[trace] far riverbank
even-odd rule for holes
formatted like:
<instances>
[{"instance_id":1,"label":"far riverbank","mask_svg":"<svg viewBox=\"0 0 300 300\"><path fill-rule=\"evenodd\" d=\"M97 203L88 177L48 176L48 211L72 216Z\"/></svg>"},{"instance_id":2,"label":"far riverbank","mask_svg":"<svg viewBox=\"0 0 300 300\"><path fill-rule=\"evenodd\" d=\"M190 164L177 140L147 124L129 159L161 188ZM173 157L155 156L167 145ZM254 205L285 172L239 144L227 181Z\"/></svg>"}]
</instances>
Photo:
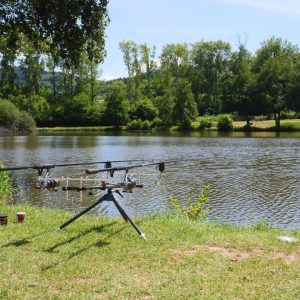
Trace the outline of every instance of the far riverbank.
<instances>
[{"instance_id":1,"label":"far riverbank","mask_svg":"<svg viewBox=\"0 0 300 300\"><path fill-rule=\"evenodd\" d=\"M54 132L104 132L113 131L117 132L136 131L164 131L168 132L177 131L184 131L177 126L173 126L166 128L155 128L147 130L130 130L125 126L121 126L117 128L113 126L83 126L79 127L78 126L74 127L41 127L37 128L37 131L42 133L49 132L49 133ZM250 130L245 127L246 123L243 121L237 121L233 122L233 131L248 132L264 131L273 132L279 131L275 127L274 120L264 120L262 121L253 121L252 125ZM281 126L279 132L289 132L300 131L300 119L287 119L281 121ZM216 124L213 123L211 128L200 130L198 121L192 123L191 129L185 131L218 131Z\"/></svg>"}]
</instances>

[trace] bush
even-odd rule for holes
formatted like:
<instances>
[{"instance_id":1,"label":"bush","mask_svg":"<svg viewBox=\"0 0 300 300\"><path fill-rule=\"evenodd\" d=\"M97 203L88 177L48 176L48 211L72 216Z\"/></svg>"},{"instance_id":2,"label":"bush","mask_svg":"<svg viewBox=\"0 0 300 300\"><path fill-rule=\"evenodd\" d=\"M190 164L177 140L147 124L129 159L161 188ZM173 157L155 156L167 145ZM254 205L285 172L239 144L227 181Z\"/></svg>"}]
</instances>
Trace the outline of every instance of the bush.
<instances>
[{"instance_id":1,"label":"bush","mask_svg":"<svg viewBox=\"0 0 300 300\"><path fill-rule=\"evenodd\" d=\"M141 119L136 119L138 120L134 120L127 124L127 129L130 130L147 130L151 129L151 124L149 120L142 121Z\"/></svg>"},{"instance_id":2,"label":"bush","mask_svg":"<svg viewBox=\"0 0 300 300\"><path fill-rule=\"evenodd\" d=\"M33 130L35 126L35 122L31 115L26 112L21 111L12 103L6 100L0 100L0 126L10 129L14 130L27 131L31 131Z\"/></svg>"},{"instance_id":3,"label":"bush","mask_svg":"<svg viewBox=\"0 0 300 300\"><path fill-rule=\"evenodd\" d=\"M153 102L149 99L143 99L138 101L133 105L131 113L130 112L131 118L137 118L143 120L152 120L156 117L158 116L158 111L156 107L154 106Z\"/></svg>"},{"instance_id":4,"label":"bush","mask_svg":"<svg viewBox=\"0 0 300 300\"><path fill-rule=\"evenodd\" d=\"M179 201L178 197L170 196L170 200L171 200L173 206L173 210L179 215L181 215L188 218L188 219L195 220L205 220L209 211L208 209L203 210L203 206L208 203L208 195L210 186L207 182L203 188L200 195L198 196L198 200L194 200L191 196L188 197L185 204L180 204Z\"/></svg>"},{"instance_id":5,"label":"bush","mask_svg":"<svg viewBox=\"0 0 300 300\"><path fill-rule=\"evenodd\" d=\"M212 127L213 121L213 119L209 116L204 116L200 118L199 123L199 127L197 127L201 130L208 128L208 129Z\"/></svg>"},{"instance_id":6,"label":"bush","mask_svg":"<svg viewBox=\"0 0 300 300\"><path fill-rule=\"evenodd\" d=\"M220 115L218 118L218 121L217 126L218 130L224 131L228 131L233 129L233 120L231 115L225 114L224 115Z\"/></svg>"},{"instance_id":7,"label":"bush","mask_svg":"<svg viewBox=\"0 0 300 300\"><path fill-rule=\"evenodd\" d=\"M133 120L127 124L127 129L130 130L138 130L142 129L143 125L143 121L140 119L136 119L138 120Z\"/></svg>"},{"instance_id":8,"label":"bush","mask_svg":"<svg viewBox=\"0 0 300 300\"><path fill-rule=\"evenodd\" d=\"M149 130L151 127L151 122L150 124L149 120L144 120L146 121L143 121L142 125L142 129L145 130Z\"/></svg>"}]
</instances>

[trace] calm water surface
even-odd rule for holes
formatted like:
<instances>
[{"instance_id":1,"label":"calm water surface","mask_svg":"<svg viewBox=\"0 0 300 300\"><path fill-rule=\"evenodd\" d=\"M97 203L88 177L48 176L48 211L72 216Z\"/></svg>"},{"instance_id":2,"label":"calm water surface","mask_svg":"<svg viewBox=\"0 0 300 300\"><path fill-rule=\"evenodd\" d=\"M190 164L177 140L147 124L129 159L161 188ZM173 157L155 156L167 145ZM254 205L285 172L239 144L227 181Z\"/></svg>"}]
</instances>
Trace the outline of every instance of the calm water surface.
<instances>
[{"instance_id":1,"label":"calm water surface","mask_svg":"<svg viewBox=\"0 0 300 300\"><path fill-rule=\"evenodd\" d=\"M286 229L295 229L300 227L300 191L299 187L300 171L300 134L274 133L259 133L249 134L237 133L222 135L215 133L197 133L168 135L164 134L145 134L147 133L120 135L111 134L101 135L69 135L40 135L5 137L0 137L0 160L9 165L27 165L43 163L65 163L70 162L133 159L199 159L192 162L185 162L167 167L161 178L154 167L135 170L133 175L144 184L145 189L135 189L133 194L125 194L126 198L119 200L131 215L151 214L170 209L169 195L174 195L182 199L191 194L195 197L204 184L208 182L212 185L209 197L210 221L243 225L256 223L261 220ZM85 193L69 192L67 196L63 191L56 192L38 191L33 188L36 176L34 170L13 172L14 184L17 189L12 202L16 203L27 202L40 206L54 208L62 208L75 213L93 202L102 193L96 192L92 196ZM84 175L84 167L74 167L70 168L55 168L53 177L69 176L78 178ZM101 215L118 216L118 213L111 204L105 203L95 209L94 213ZM118 175L114 180L119 181Z\"/></svg>"}]
</instances>

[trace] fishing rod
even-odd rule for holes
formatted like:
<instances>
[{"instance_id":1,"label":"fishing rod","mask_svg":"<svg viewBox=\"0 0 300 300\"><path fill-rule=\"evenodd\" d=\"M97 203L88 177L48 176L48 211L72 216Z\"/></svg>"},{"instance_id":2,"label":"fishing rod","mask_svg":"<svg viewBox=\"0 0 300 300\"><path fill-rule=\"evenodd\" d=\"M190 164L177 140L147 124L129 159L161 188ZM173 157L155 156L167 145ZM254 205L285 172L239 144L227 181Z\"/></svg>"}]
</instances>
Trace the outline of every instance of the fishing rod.
<instances>
[{"instance_id":1,"label":"fishing rod","mask_svg":"<svg viewBox=\"0 0 300 300\"><path fill-rule=\"evenodd\" d=\"M0 168L0 172L5 171L13 171L31 169L37 170L39 176L35 185L35 188L38 189L46 188L50 191L57 191L57 188L60 184L60 182L52 178L52 173L50 173L50 170L59 167L68 167L88 165L103 164L105 168L111 168L113 163L128 163L145 162L145 160L133 159L131 160L126 160L104 161L83 162L79 163L70 163L48 164L50 163L37 165L15 166L7 167ZM45 169L45 174L44 172Z\"/></svg>"},{"instance_id":2,"label":"fishing rod","mask_svg":"<svg viewBox=\"0 0 300 300\"><path fill-rule=\"evenodd\" d=\"M150 163L146 163L140 164L116 167L107 168L101 169L89 169L85 170L86 174L95 174L103 172L109 172L111 176L112 178L113 176L115 171L123 171L127 172L132 169L137 168L139 168L156 165L158 170L162 173L164 171L166 163L167 164L172 164L176 163L190 161L194 161L198 159L181 159L180 160L176 160L156 161L158 162L151 161Z\"/></svg>"},{"instance_id":3,"label":"fishing rod","mask_svg":"<svg viewBox=\"0 0 300 300\"><path fill-rule=\"evenodd\" d=\"M106 194L102 195L98 200L63 224L58 227L56 231L58 231L64 228L76 220L83 215L103 202L106 201L112 202L120 213L123 218L126 222L129 221L130 223L142 238L146 239L145 235L129 216L126 212L121 206L115 196L117 194L123 198L124 197L118 188L121 188L123 193L132 193L134 188L144 188L143 184L137 184L136 180L129 174L129 170L145 167L152 166L156 166L156 169L161 173L163 173L165 169L165 165L187 161L195 159L181 159L179 160L173 160L159 161L132 165L112 167L103 169L86 170L86 174L96 174L102 172L106 172L110 173L110 177L113 178L115 172L122 171L125 173L122 181L118 183L110 183L105 180L101 180L101 185L97 186L80 187L68 186L64 186L63 189L65 191L76 191L78 192L92 190L97 189L95 190L107 191Z\"/></svg>"},{"instance_id":4,"label":"fishing rod","mask_svg":"<svg viewBox=\"0 0 300 300\"><path fill-rule=\"evenodd\" d=\"M89 162L75 163L55 164L46 164L36 165L18 166L6 167L0 168L0 172L5 171L12 171L29 169L33 169L38 170L38 172L42 171L43 170L48 170L52 169L56 167L68 167L75 166L88 165L103 164L107 164L107 167L109 167L109 164L114 163L127 163L143 161L148 161L146 160L138 160L134 159L136 160L125 160L105 161L99 161Z\"/></svg>"}]
</instances>

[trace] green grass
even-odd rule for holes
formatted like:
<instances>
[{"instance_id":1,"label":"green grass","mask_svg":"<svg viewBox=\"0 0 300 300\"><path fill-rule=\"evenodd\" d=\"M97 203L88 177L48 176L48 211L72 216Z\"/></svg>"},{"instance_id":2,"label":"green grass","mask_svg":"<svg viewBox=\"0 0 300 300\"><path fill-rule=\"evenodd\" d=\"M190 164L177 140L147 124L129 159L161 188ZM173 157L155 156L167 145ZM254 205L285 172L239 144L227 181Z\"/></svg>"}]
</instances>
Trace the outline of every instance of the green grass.
<instances>
[{"instance_id":1,"label":"green grass","mask_svg":"<svg viewBox=\"0 0 300 300\"><path fill-rule=\"evenodd\" d=\"M114 131L118 130L113 126L84 126L80 127L45 127L37 128L37 131L43 133L68 132L93 132ZM252 126L253 130L262 131L275 131L275 124L274 120L264 120L262 121L252 121L253 125ZM281 121L281 131L300 131L300 119L289 119ZM246 121L236 121L232 124L234 125L234 130L242 131L244 126L246 125ZM191 125L191 131L198 131L199 123L200 118L198 117ZM217 124L216 117L212 117L213 123L211 128L204 130L217 131ZM170 131L179 131L180 129L178 125L174 125L167 128L163 128L163 130ZM122 126L118 129L122 131L127 130L126 126ZM154 128L152 131L156 131Z\"/></svg>"},{"instance_id":2,"label":"green grass","mask_svg":"<svg viewBox=\"0 0 300 300\"><path fill-rule=\"evenodd\" d=\"M11 197L12 193L12 188L11 179L8 172L6 171L4 172L0 172L0 203L3 202L7 201L8 198ZM3 168L4 166L0 161L0 168Z\"/></svg>"},{"instance_id":3,"label":"green grass","mask_svg":"<svg viewBox=\"0 0 300 300\"><path fill-rule=\"evenodd\" d=\"M281 126L280 130L283 131L296 131L300 130L300 119L288 119L284 120L281 120ZM275 130L275 121L273 120L264 120L262 121L252 121L252 126L254 130ZM242 129L246 124L246 122L241 121L237 121L235 122L234 123L234 129Z\"/></svg>"},{"instance_id":4,"label":"green grass","mask_svg":"<svg viewBox=\"0 0 300 300\"><path fill-rule=\"evenodd\" d=\"M82 126L80 127L43 127L37 128L37 131L40 132L59 132L63 131L82 132L89 132L108 131L116 131L117 129L113 126ZM120 130L124 130L124 126L122 126L118 129Z\"/></svg>"},{"instance_id":5,"label":"green grass","mask_svg":"<svg viewBox=\"0 0 300 300\"><path fill-rule=\"evenodd\" d=\"M119 219L98 218L90 216L82 217L60 232L52 231L71 216L66 212L35 208L30 206L11 206L0 204L0 212L9 214L9 225L0 227L0 299L300 299L300 252L299 243L280 242L277 237L284 234L300 238L300 231L284 232L262 224L249 228L198 223L168 215L140 218L137 223L147 236L147 242L140 238L130 225ZM16 211L25 211L29 216L23 224L14 223Z\"/></svg>"}]
</instances>

